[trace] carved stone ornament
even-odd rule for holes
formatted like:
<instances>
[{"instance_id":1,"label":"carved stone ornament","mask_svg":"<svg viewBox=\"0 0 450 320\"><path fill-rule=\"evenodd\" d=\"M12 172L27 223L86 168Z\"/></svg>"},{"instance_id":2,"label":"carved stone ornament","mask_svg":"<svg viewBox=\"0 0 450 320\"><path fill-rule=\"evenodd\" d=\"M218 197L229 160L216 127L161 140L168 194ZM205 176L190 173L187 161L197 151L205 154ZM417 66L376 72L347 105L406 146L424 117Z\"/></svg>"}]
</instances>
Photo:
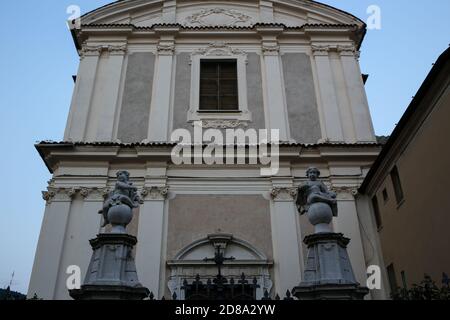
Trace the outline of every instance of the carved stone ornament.
<instances>
[{"instance_id":1,"label":"carved stone ornament","mask_svg":"<svg viewBox=\"0 0 450 320\"><path fill-rule=\"evenodd\" d=\"M278 55L280 50L280 47L277 45L263 45L262 48L263 55L267 56L272 55Z\"/></svg>"},{"instance_id":2,"label":"carved stone ornament","mask_svg":"<svg viewBox=\"0 0 450 320\"><path fill-rule=\"evenodd\" d=\"M296 199L295 198L297 194L297 188L293 187L274 187L271 191L271 198L274 200L287 200L292 201L290 200Z\"/></svg>"},{"instance_id":3,"label":"carved stone ornament","mask_svg":"<svg viewBox=\"0 0 450 320\"><path fill-rule=\"evenodd\" d=\"M355 196L358 194L358 190L356 187L342 186L333 186L335 185L331 186L330 190L334 192L338 195L343 195L341 194Z\"/></svg>"},{"instance_id":4,"label":"carved stone ornament","mask_svg":"<svg viewBox=\"0 0 450 320\"><path fill-rule=\"evenodd\" d=\"M161 55L173 55L175 51L175 45L171 44L161 44L157 46L158 54Z\"/></svg>"},{"instance_id":5,"label":"carved stone ornament","mask_svg":"<svg viewBox=\"0 0 450 320\"><path fill-rule=\"evenodd\" d=\"M224 42L222 41L218 41L216 42L210 43L208 47L204 48L198 49L192 53L192 56L198 55L205 56L242 56L247 57L247 53L239 49L233 48L228 45Z\"/></svg>"},{"instance_id":6,"label":"carved stone ornament","mask_svg":"<svg viewBox=\"0 0 450 320\"><path fill-rule=\"evenodd\" d=\"M223 120L219 119L217 120L202 120L202 128L207 129L230 129L243 128L248 127L248 123L247 121L235 120Z\"/></svg>"},{"instance_id":7,"label":"carved stone ornament","mask_svg":"<svg viewBox=\"0 0 450 320\"><path fill-rule=\"evenodd\" d=\"M144 200L165 200L167 197L169 192L169 188L167 187L158 187L154 186L152 187L144 187L141 192L141 195Z\"/></svg>"},{"instance_id":8,"label":"carved stone ornament","mask_svg":"<svg viewBox=\"0 0 450 320\"><path fill-rule=\"evenodd\" d=\"M83 44L80 53L80 58L82 59L87 56L99 56L103 53L101 52L106 52L110 54L111 55L125 55L127 51L127 45L119 45L115 46L111 45L97 45L93 46L91 45Z\"/></svg>"},{"instance_id":9,"label":"carved stone ornament","mask_svg":"<svg viewBox=\"0 0 450 320\"><path fill-rule=\"evenodd\" d=\"M50 205L53 201L72 201L79 194L83 199L88 200L95 200L102 201L107 195L109 190L107 188L103 188L93 187L91 188L83 187L59 188L53 187L49 187L47 191L43 191L42 194L43 199Z\"/></svg>"},{"instance_id":10,"label":"carved stone ornament","mask_svg":"<svg viewBox=\"0 0 450 320\"><path fill-rule=\"evenodd\" d=\"M330 51L330 46L322 45L312 45L311 47L313 55L316 56L328 56L328 55Z\"/></svg>"},{"instance_id":11,"label":"carved stone ornament","mask_svg":"<svg viewBox=\"0 0 450 320\"><path fill-rule=\"evenodd\" d=\"M202 26L216 26L220 25L225 26L234 26L240 24L245 24L250 22L252 18L249 16L237 11L223 8L214 8L210 9L205 9L186 18L186 22L190 24L194 24Z\"/></svg>"}]
</instances>

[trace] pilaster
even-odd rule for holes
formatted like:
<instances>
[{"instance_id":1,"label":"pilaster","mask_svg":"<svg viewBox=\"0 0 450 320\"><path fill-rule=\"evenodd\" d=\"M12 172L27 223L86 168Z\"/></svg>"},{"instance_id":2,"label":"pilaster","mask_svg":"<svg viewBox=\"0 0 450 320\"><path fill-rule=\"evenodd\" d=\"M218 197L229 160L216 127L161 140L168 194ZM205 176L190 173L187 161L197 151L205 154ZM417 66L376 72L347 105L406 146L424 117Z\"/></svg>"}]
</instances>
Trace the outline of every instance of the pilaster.
<instances>
[{"instance_id":1,"label":"pilaster","mask_svg":"<svg viewBox=\"0 0 450 320\"><path fill-rule=\"evenodd\" d=\"M140 281L146 287L154 294L157 299L161 298L164 293L161 289L161 281L166 282L162 279L163 257L163 242L165 223L165 204L168 193L168 187L163 185L155 186L146 185L141 192L141 196L144 202L140 209L140 213L138 231L138 243L136 249L136 264Z\"/></svg>"},{"instance_id":2,"label":"pilaster","mask_svg":"<svg viewBox=\"0 0 450 320\"><path fill-rule=\"evenodd\" d=\"M275 129L279 130L281 141L289 141L290 137L289 124L287 120L287 109L284 88L283 70L282 68L280 54L280 48L277 39L278 35L283 31L283 28L263 27L258 27L258 32L262 38L263 67L265 78L264 82L266 87L264 96L267 112L269 129Z\"/></svg>"},{"instance_id":3,"label":"pilaster","mask_svg":"<svg viewBox=\"0 0 450 320\"><path fill-rule=\"evenodd\" d=\"M352 113L353 122L355 130L356 138L358 142L375 142L376 140L373 126L370 114L367 97L366 95L364 86L358 61L359 53L353 45L344 45L336 47L340 56L345 80L346 81L347 93L349 100Z\"/></svg>"},{"instance_id":4,"label":"pilaster","mask_svg":"<svg viewBox=\"0 0 450 320\"><path fill-rule=\"evenodd\" d=\"M149 124L148 141L153 141L164 142L169 140L169 129L172 89L172 83L173 65L175 49L175 35L179 29L176 28L158 28L157 32L161 36L160 41L157 47L157 54L155 70L155 76L153 92L150 113Z\"/></svg>"},{"instance_id":5,"label":"pilaster","mask_svg":"<svg viewBox=\"0 0 450 320\"><path fill-rule=\"evenodd\" d=\"M289 186L274 186L271 192L271 218L272 236L274 259L274 276L275 292L281 296L285 294L287 290L291 290L296 282L300 282L303 269L303 260L300 246L299 248L301 234L298 234L297 221L297 212L294 203L296 195L296 188Z\"/></svg>"},{"instance_id":6,"label":"pilaster","mask_svg":"<svg viewBox=\"0 0 450 320\"><path fill-rule=\"evenodd\" d=\"M322 112L321 113L323 116L326 135L322 140L334 142L344 142L344 137L342 123L340 115L336 90L334 83L334 78L329 57L330 47L323 45L316 45L314 44L311 46L314 59L319 89Z\"/></svg>"}]
</instances>

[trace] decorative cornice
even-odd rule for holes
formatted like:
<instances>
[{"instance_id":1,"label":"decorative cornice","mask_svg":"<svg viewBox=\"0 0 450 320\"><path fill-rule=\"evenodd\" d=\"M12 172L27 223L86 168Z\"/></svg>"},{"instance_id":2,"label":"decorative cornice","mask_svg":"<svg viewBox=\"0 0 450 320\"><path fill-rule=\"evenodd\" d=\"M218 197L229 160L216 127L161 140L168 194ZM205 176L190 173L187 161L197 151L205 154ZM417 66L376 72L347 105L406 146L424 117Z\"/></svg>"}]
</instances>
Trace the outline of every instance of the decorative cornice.
<instances>
[{"instance_id":1,"label":"decorative cornice","mask_svg":"<svg viewBox=\"0 0 450 320\"><path fill-rule=\"evenodd\" d=\"M167 187L161 187L153 186L151 187L144 187L141 191L141 195L144 200L165 200L167 197L169 192L169 188Z\"/></svg>"},{"instance_id":2,"label":"decorative cornice","mask_svg":"<svg viewBox=\"0 0 450 320\"><path fill-rule=\"evenodd\" d=\"M270 194L272 199L276 201L289 201L294 200L297 195L297 188L293 187L273 187Z\"/></svg>"},{"instance_id":3,"label":"decorative cornice","mask_svg":"<svg viewBox=\"0 0 450 320\"><path fill-rule=\"evenodd\" d=\"M243 128L248 127L248 123L247 121L235 120L213 119L215 120L202 120L202 128L207 129L230 129Z\"/></svg>"},{"instance_id":4,"label":"decorative cornice","mask_svg":"<svg viewBox=\"0 0 450 320\"><path fill-rule=\"evenodd\" d=\"M262 47L262 51L263 55L268 56L274 56L279 55L280 49L281 48L277 45L264 45L263 43Z\"/></svg>"},{"instance_id":5,"label":"decorative cornice","mask_svg":"<svg viewBox=\"0 0 450 320\"><path fill-rule=\"evenodd\" d=\"M212 24L205 21L205 18L214 15L221 15L226 16L230 18L230 22L225 24L227 26L233 26L240 23L248 23L253 18L249 16L237 11L223 8L213 8L211 9L205 9L186 18L186 22L190 24L194 24L202 26L219 25L217 24Z\"/></svg>"}]
</instances>

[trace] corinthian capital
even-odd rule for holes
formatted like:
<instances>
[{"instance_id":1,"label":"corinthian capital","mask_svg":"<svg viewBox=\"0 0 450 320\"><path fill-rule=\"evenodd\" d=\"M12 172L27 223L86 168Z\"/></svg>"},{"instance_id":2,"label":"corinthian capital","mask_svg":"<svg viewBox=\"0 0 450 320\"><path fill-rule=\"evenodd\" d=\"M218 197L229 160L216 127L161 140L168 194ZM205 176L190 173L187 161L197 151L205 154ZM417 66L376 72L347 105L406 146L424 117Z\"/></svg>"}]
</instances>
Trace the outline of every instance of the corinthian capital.
<instances>
[{"instance_id":1,"label":"corinthian capital","mask_svg":"<svg viewBox=\"0 0 450 320\"><path fill-rule=\"evenodd\" d=\"M270 194L272 199L276 201L290 201L294 200L297 194L297 188L293 187L273 187Z\"/></svg>"},{"instance_id":2,"label":"corinthian capital","mask_svg":"<svg viewBox=\"0 0 450 320\"><path fill-rule=\"evenodd\" d=\"M153 186L151 187L144 187L141 192L141 195L144 200L164 200L166 199L168 195L169 189L168 187L161 187Z\"/></svg>"},{"instance_id":3,"label":"corinthian capital","mask_svg":"<svg viewBox=\"0 0 450 320\"><path fill-rule=\"evenodd\" d=\"M330 46L324 45L312 45L311 47L313 55L314 56L328 56L329 53L331 49Z\"/></svg>"}]
</instances>

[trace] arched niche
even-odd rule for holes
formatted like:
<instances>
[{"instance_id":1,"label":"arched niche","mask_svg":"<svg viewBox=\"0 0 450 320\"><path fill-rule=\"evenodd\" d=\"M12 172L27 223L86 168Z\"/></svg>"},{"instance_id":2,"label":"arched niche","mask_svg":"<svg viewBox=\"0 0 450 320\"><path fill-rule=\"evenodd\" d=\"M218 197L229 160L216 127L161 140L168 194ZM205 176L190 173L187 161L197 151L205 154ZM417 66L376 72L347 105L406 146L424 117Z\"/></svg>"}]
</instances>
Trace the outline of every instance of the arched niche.
<instances>
[{"instance_id":1,"label":"arched niche","mask_svg":"<svg viewBox=\"0 0 450 320\"><path fill-rule=\"evenodd\" d=\"M272 288L272 282L270 274L270 269L274 262L267 259L266 255L252 244L228 234L211 234L206 237L193 242L178 252L174 259L167 262L169 270L169 276L168 287L172 296L175 293L180 300L184 300L184 292L182 289L184 279L191 283L199 274L201 281L205 282L209 279L213 280L218 275L218 267L213 261L205 261L205 258L214 258L218 245L226 258L234 257L236 259L225 261L222 267L222 275L228 279L235 278L237 281L244 272L248 280L256 279L259 287L256 292L256 297L258 300L262 298L266 289L269 293Z\"/></svg>"}]
</instances>

